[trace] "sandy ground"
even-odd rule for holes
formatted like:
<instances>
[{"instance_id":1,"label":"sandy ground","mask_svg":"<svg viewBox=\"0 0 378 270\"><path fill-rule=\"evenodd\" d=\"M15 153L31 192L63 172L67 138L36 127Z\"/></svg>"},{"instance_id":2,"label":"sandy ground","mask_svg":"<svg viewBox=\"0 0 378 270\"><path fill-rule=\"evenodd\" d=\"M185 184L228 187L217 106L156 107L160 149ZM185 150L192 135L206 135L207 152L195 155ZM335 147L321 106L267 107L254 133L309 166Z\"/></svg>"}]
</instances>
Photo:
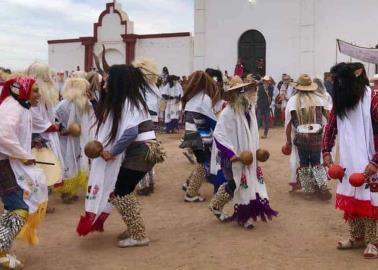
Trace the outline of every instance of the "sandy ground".
<instances>
[{"instance_id":1,"label":"sandy ground","mask_svg":"<svg viewBox=\"0 0 378 270\"><path fill-rule=\"evenodd\" d=\"M114 212L106 223L105 232L92 234L84 238L79 238L75 230L80 215L83 211L83 201L74 205L62 205L57 195L52 196L50 204L56 208L56 213L48 215L39 229L40 245L32 248L18 242L14 245L14 251L25 263L28 270L59 269L69 270L74 269L88 270L119 269L179 269L183 270L216 269L238 270L257 269L376 269L378 260L370 261L362 258L362 250L339 251L335 248L338 240L348 236L347 227L341 218L342 214L334 209L334 202L306 201L298 195L290 195L288 183L289 174L288 159L279 152L284 142L283 129L275 129L271 131L269 139L261 141L261 146L267 148L271 153L271 158L263 167L272 207L280 212L279 217L267 224L259 222L254 230L248 232L235 224L221 224L212 216L207 207L208 203L194 204L184 203L181 185L189 174L192 166L184 156L178 146L179 135L165 135L161 136L169 156L167 162L157 167L157 188L153 196L140 198L143 209L143 215L151 241L150 246L130 249L121 249L116 247L116 235L123 230L124 226L118 213ZM202 194L209 200L212 195L212 186L205 183L201 190ZM331 183L333 193L335 188L335 183Z\"/></svg>"}]
</instances>

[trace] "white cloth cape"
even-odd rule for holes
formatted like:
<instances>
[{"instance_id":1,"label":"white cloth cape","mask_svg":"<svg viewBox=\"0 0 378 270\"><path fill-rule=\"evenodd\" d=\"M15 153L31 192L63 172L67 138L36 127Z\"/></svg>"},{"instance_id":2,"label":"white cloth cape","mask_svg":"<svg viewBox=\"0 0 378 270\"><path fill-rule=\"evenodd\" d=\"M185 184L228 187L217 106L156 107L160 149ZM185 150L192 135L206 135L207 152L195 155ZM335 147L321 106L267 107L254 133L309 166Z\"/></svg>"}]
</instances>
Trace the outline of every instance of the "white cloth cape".
<instances>
[{"instance_id":1,"label":"white cloth cape","mask_svg":"<svg viewBox=\"0 0 378 270\"><path fill-rule=\"evenodd\" d=\"M89 176L88 187L88 191L85 202L85 208L86 212L93 213L95 214L97 219L101 213L111 213L112 205L108 202L110 194L114 191L114 189L123 158L123 155L118 155L114 160L106 162L105 160L101 158L93 159L92 162ZM121 137L125 130L134 127L147 120L151 120L149 114L132 107L132 105L126 100L122 114L122 116L120 120L117 134L115 142ZM105 150L109 151L115 143L112 143L106 146L107 138L111 130L113 118L110 114L102 125L101 125L96 139L103 144Z\"/></svg>"},{"instance_id":2,"label":"white cloth cape","mask_svg":"<svg viewBox=\"0 0 378 270\"><path fill-rule=\"evenodd\" d=\"M341 195L354 198L361 201L370 201L373 206L378 207L378 193L370 192L370 189L366 189L364 185L360 187L356 188L350 185L349 180L349 176L354 173L363 173L375 153L374 139L371 114L371 89L367 87L363 100L359 103L355 109L347 112L347 116L343 119L337 118L337 126L339 135L340 157L340 165L346 168L345 175L342 182L338 184L336 193Z\"/></svg>"},{"instance_id":3,"label":"white cloth cape","mask_svg":"<svg viewBox=\"0 0 378 270\"><path fill-rule=\"evenodd\" d=\"M297 169L298 169L300 165L300 161L297 147L293 144L292 145L292 152L290 158L290 163L291 175L289 183L291 183L295 184L297 181ZM285 131L286 129L288 124L290 123L291 119L291 112L296 110L296 107L297 95L293 95L289 100L286 107L285 112ZM331 111L332 107L332 99L327 92L324 97L318 96L315 97L316 106L320 106L324 108L325 110L330 111ZM292 144L294 139L295 134L294 127L292 130ZM323 118L323 124L326 124L326 118ZM335 155L335 151L333 151L333 156Z\"/></svg>"},{"instance_id":4,"label":"white cloth cape","mask_svg":"<svg viewBox=\"0 0 378 270\"><path fill-rule=\"evenodd\" d=\"M60 136L60 143L61 151L64 161L63 175L65 179L73 178L78 176L80 172L89 172L89 161L84 152L84 147L93 137L90 131L92 125L94 124L95 118L92 107L89 103L89 112L81 112L77 106L72 102L63 99L56 108L56 115L59 122L64 124L67 129L72 123L78 123L81 127L81 133L80 137L64 136Z\"/></svg>"},{"instance_id":5,"label":"white cloth cape","mask_svg":"<svg viewBox=\"0 0 378 270\"><path fill-rule=\"evenodd\" d=\"M192 98L187 102L185 107L185 111L188 111L200 113L216 121L217 121L217 118L214 112L212 101L210 97L206 94L204 92L200 92Z\"/></svg>"},{"instance_id":6,"label":"white cloth cape","mask_svg":"<svg viewBox=\"0 0 378 270\"><path fill-rule=\"evenodd\" d=\"M52 150L61 163L63 169L65 167L64 160L62 155L60 146L59 135L55 132L45 132L55 121L55 110L51 107L47 107L44 103L40 102L37 107L32 107L30 110L32 114L32 133L40 134L43 139L47 140L47 144L48 148ZM63 172L61 178L63 181Z\"/></svg>"},{"instance_id":7,"label":"white cloth cape","mask_svg":"<svg viewBox=\"0 0 378 270\"><path fill-rule=\"evenodd\" d=\"M146 102L149 110L150 110L156 113L158 115L151 116L152 119L155 123L159 121L160 103L162 97L159 88L155 85L150 85L150 87L152 91L148 91L146 94Z\"/></svg>"},{"instance_id":8,"label":"white cloth cape","mask_svg":"<svg viewBox=\"0 0 378 270\"><path fill-rule=\"evenodd\" d=\"M244 151L250 151L253 153L254 159L253 163L249 166L245 166L240 162L232 162L232 168L233 174L236 185L236 189L234 193L234 203L237 204L248 205L251 201L256 199L256 194L257 192L262 199L268 199L268 196L265 184L258 181L257 174L257 167L256 154L259 144L258 128L256 118L255 110L253 106L249 112L250 120L251 118L250 127L244 113L235 112L228 104L222 112L214 132L214 136L217 141L235 153L238 154ZM248 187L244 188L240 187L242 176L246 177Z\"/></svg>"},{"instance_id":9,"label":"white cloth cape","mask_svg":"<svg viewBox=\"0 0 378 270\"><path fill-rule=\"evenodd\" d=\"M224 100L219 100L213 107L211 98L207 95L202 92L200 92L187 102L185 107L185 111L188 111L200 113L216 121L219 118L215 114L221 114L222 108L225 102ZM212 148L210 164L210 173L217 176L217 172L221 169L219 162L217 160L217 155L218 151L216 147L215 143L213 143ZM195 125L190 125L190 128L186 123L186 130L196 130Z\"/></svg>"},{"instance_id":10,"label":"white cloth cape","mask_svg":"<svg viewBox=\"0 0 378 270\"><path fill-rule=\"evenodd\" d=\"M150 110L154 112L159 113L159 109L160 105L161 95L162 95L159 89L156 85L149 85L151 89L151 91L147 91L146 96L146 102L149 109Z\"/></svg>"},{"instance_id":11,"label":"white cloth cape","mask_svg":"<svg viewBox=\"0 0 378 270\"><path fill-rule=\"evenodd\" d=\"M173 120L177 120L180 119L180 115L181 105L176 99L169 99L171 100L167 100L166 104L165 115L165 123L169 123ZM163 95L167 95L172 97L176 97L183 96L183 90L180 84L176 82L175 82L174 86L170 88L169 84L165 85L162 90L161 94Z\"/></svg>"},{"instance_id":12,"label":"white cloth cape","mask_svg":"<svg viewBox=\"0 0 378 270\"><path fill-rule=\"evenodd\" d=\"M0 106L0 153L7 158L9 158L11 167L15 175L17 183L24 192L24 202L28 205L30 215L36 212L41 204L47 202L48 198L48 194L46 177L41 169L36 166L25 166L21 160L25 160L34 159L31 153L32 125L32 116L30 111L24 108L12 97L7 97Z\"/></svg>"}]
</instances>

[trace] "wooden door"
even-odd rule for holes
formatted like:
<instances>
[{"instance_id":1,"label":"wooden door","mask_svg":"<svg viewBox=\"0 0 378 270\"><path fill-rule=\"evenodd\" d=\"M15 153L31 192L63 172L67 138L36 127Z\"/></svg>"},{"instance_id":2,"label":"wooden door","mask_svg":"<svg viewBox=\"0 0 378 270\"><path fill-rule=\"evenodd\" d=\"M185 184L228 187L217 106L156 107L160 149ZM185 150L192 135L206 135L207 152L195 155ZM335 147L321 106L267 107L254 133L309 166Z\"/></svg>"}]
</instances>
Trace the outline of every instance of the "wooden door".
<instances>
[{"instance_id":1,"label":"wooden door","mask_svg":"<svg viewBox=\"0 0 378 270\"><path fill-rule=\"evenodd\" d=\"M244 66L246 75L247 74L251 73L255 74L259 74L261 76L265 76L266 64L266 42L264 36L259 31L255 30L249 30L242 34L239 40L238 49L238 56L241 60Z\"/></svg>"}]
</instances>

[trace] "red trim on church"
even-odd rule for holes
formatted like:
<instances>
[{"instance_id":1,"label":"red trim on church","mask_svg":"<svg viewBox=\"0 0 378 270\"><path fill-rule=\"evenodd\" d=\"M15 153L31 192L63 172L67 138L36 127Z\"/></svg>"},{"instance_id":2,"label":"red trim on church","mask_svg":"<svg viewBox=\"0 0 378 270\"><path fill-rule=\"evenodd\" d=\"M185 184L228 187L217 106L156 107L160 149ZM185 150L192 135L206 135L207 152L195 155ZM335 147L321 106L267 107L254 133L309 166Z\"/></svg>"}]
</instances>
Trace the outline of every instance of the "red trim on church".
<instances>
[{"instance_id":1,"label":"red trim on church","mask_svg":"<svg viewBox=\"0 0 378 270\"><path fill-rule=\"evenodd\" d=\"M132 62L135 58L135 48L138 35L134 34L125 34L127 35L122 35L123 41L125 42L126 46L126 52L125 54L126 58L125 60L126 64L131 64Z\"/></svg>"},{"instance_id":2,"label":"red trim on church","mask_svg":"<svg viewBox=\"0 0 378 270\"><path fill-rule=\"evenodd\" d=\"M94 46L96 41L95 38L91 37L82 37L80 38L82 45L86 46L85 47L85 51L84 68L85 71L90 71L93 66L93 58Z\"/></svg>"},{"instance_id":3,"label":"red trim on church","mask_svg":"<svg viewBox=\"0 0 378 270\"><path fill-rule=\"evenodd\" d=\"M145 39L162 38L166 38L183 37L189 36L191 35L190 32L178 32L176 33L169 33L151 34L146 34L138 35L138 39Z\"/></svg>"},{"instance_id":4,"label":"red trim on church","mask_svg":"<svg viewBox=\"0 0 378 270\"><path fill-rule=\"evenodd\" d=\"M81 41L78 37L78 39L68 39L52 40L48 40L47 43L50 44L68 43L78 42L82 42Z\"/></svg>"},{"instance_id":5,"label":"red trim on church","mask_svg":"<svg viewBox=\"0 0 378 270\"><path fill-rule=\"evenodd\" d=\"M135 34L127 34L127 21L123 20L122 15L119 11L115 9L115 3L106 3L106 9L100 14L97 22L93 24L93 37L81 37L77 39L71 39L49 40L46 42L49 44L59 44L66 43L81 42L85 48L85 52L84 67L85 71L89 71L93 66L93 58L94 46L97 42L98 38L98 28L102 26L102 21L105 15L110 14L112 8L113 8L113 12L119 15L121 21L121 25L125 26L124 32L121 36L125 44L125 63L130 64L135 58L135 51L136 43L138 39L148 39L165 38L184 37L191 36L190 32L165 33L153 34L143 34L139 35Z\"/></svg>"}]
</instances>

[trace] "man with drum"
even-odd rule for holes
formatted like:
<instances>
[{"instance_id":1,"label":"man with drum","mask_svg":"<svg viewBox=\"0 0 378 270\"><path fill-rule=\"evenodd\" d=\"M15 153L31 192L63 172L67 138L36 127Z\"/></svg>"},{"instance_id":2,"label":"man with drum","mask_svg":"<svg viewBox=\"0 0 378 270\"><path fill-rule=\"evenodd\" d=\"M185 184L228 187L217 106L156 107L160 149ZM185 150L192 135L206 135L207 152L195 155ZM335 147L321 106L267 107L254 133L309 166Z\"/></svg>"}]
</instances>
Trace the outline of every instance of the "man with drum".
<instances>
[{"instance_id":1,"label":"man with drum","mask_svg":"<svg viewBox=\"0 0 378 270\"><path fill-rule=\"evenodd\" d=\"M40 100L38 105L31 109L32 117L33 146L37 148L44 148L46 147L53 152L60 162L61 166L64 167L64 160L62 156L58 132L59 133L62 129L60 125L55 122L55 115L54 108L58 102L59 98L59 94L51 77L51 71L48 65L40 63L33 63L26 71L27 75L32 77L37 81L40 92ZM58 179L47 179L51 182L61 182L63 178L62 172ZM55 209L50 209L47 211L51 212Z\"/></svg>"},{"instance_id":2,"label":"man with drum","mask_svg":"<svg viewBox=\"0 0 378 270\"><path fill-rule=\"evenodd\" d=\"M17 77L5 82L0 98L0 196L5 208L4 214L0 217L0 269L23 269L23 264L14 256L9 254L12 244L16 236L21 239L25 240L31 244L36 244L38 241L36 234L36 227L43 217L46 210L48 198L46 180L42 171L35 166L36 161L34 159L31 152L31 133L32 119L30 108L37 105L40 96L37 82L33 79L29 77Z\"/></svg>"}]
</instances>

